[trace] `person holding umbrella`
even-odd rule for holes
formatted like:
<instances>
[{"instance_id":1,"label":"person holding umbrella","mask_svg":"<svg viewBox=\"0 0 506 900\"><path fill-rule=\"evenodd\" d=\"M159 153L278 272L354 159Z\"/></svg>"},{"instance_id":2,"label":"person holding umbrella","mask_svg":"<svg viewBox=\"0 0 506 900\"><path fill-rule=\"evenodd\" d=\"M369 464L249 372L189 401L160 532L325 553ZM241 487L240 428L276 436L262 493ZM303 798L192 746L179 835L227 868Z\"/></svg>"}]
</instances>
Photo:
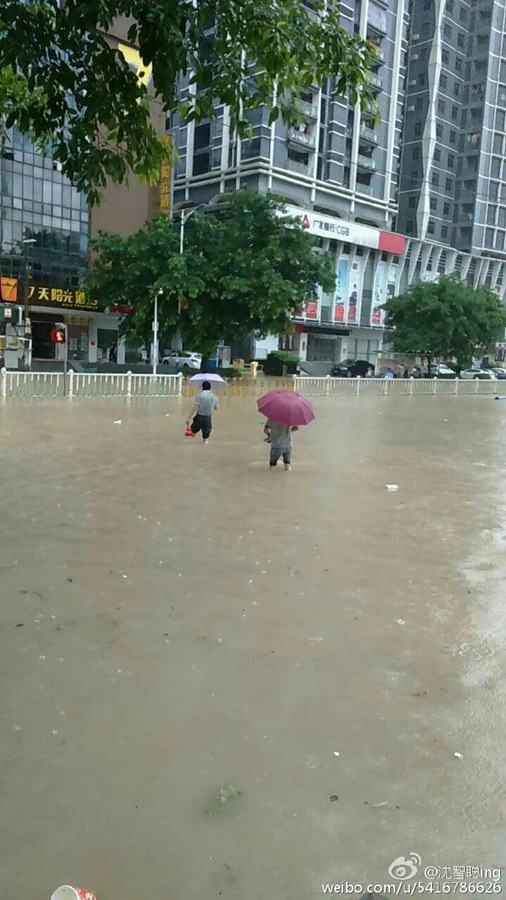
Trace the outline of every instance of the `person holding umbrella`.
<instances>
[{"instance_id":1,"label":"person holding umbrella","mask_svg":"<svg viewBox=\"0 0 506 900\"><path fill-rule=\"evenodd\" d=\"M216 375L199 374L189 379L189 383L194 384L201 385L201 391L196 395L194 403L194 413L193 420L190 425L190 416L187 420L187 434L194 437L201 431L204 443L207 444L212 431L212 414L218 407L218 399L211 390L211 380L217 386L224 387L228 385L220 376Z\"/></svg>"},{"instance_id":2,"label":"person holding umbrella","mask_svg":"<svg viewBox=\"0 0 506 900\"><path fill-rule=\"evenodd\" d=\"M269 469L274 469L282 455L285 471L291 471L292 451L292 432L298 430L300 425L309 424L315 417L313 409L310 403L295 391L277 390L269 392L257 401L257 406L260 412L268 417L264 430L270 445Z\"/></svg>"},{"instance_id":3,"label":"person holding umbrella","mask_svg":"<svg viewBox=\"0 0 506 900\"><path fill-rule=\"evenodd\" d=\"M264 427L264 431L270 445L270 456L269 465L270 469L275 468L281 456L283 457L284 471L291 471L292 439L292 432L298 430L298 426L291 427L273 421L268 419Z\"/></svg>"}]
</instances>

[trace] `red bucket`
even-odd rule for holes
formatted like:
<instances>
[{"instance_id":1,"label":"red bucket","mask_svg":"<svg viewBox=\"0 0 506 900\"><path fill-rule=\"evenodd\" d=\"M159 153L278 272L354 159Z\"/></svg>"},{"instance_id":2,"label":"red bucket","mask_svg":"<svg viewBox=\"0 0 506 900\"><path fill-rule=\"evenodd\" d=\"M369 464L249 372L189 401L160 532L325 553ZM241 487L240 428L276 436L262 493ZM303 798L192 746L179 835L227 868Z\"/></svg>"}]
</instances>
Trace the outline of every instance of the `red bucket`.
<instances>
[{"instance_id":1,"label":"red bucket","mask_svg":"<svg viewBox=\"0 0 506 900\"><path fill-rule=\"evenodd\" d=\"M75 888L68 885L64 885L56 889L49 900L97 900L96 895L92 892L85 889Z\"/></svg>"}]
</instances>

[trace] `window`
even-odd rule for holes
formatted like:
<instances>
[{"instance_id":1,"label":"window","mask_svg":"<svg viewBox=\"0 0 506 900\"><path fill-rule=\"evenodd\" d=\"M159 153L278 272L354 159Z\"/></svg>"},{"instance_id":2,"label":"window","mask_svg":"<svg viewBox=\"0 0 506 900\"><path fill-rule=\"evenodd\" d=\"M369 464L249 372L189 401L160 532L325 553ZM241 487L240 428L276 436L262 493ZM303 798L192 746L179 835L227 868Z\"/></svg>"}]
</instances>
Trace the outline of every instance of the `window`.
<instances>
[{"instance_id":1,"label":"window","mask_svg":"<svg viewBox=\"0 0 506 900\"><path fill-rule=\"evenodd\" d=\"M444 224L441 228L441 239L443 240L447 240L448 236L448 227L445 225Z\"/></svg>"},{"instance_id":2,"label":"window","mask_svg":"<svg viewBox=\"0 0 506 900\"><path fill-rule=\"evenodd\" d=\"M449 202L445 202L443 205L443 213L446 217L447 216L450 214L450 204Z\"/></svg>"},{"instance_id":3,"label":"window","mask_svg":"<svg viewBox=\"0 0 506 900\"><path fill-rule=\"evenodd\" d=\"M464 33L459 33L457 37L457 45L459 48L463 48L465 44L465 38Z\"/></svg>"},{"instance_id":4,"label":"window","mask_svg":"<svg viewBox=\"0 0 506 900\"><path fill-rule=\"evenodd\" d=\"M416 205L416 197L413 195L409 197L408 203L408 207L410 208L414 208Z\"/></svg>"},{"instance_id":5,"label":"window","mask_svg":"<svg viewBox=\"0 0 506 900\"><path fill-rule=\"evenodd\" d=\"M453 153L449 153L447 163L449 169L454 168L454 165L455 157Z\"/></svg>"},{"instance_id":6,"label":"window","mask_svg":"<svg viewBox=\"0 0 506 900\"><path fill-rule=\"evenodd\" d=\"M452 30L451 26L447 23L445 23L444 26L443 32L445 37L450 38L451 38L452 34Z\"/></svg>"},{"instance_id":7,"label":"window","mask_svg":"<svg viewBox=\"0 0 506 900\"><path fill-rule=\"evenodd\" d=\"M440 77L440 88L445 89L446 89L447 85L447 77L445 74L441 74Z\"/></svg>"},{"instance_id":8,"label":"window","mask_svg":"<svg viewBox=\"0 0 506 900\"><path fill-rule=\"evenodd\" d=\"M461 57L456 57L455 62L455 71L457 72L461 72L462 70L463 61Z\"/></svg>"},{"instance_id":9,"label":"window","mask_svg":"<svg viewBox=\"0 0 506 900\"><path fill-rule=\"evenodd\" d=\"M438 162L441 160L441 152L439 148L436 148L434 151L434 160Z\"/></svg>"},{"instance_id":10,"label":"window","mask_svg":"<svg viewBox=\"0 0 506 900\"><path fill-rule=\"evenodd\" d=\"M430 200L430 207L431 211L435 211L437 208L437 198L435 197L431 197Z\"/></svg>"},{"instance_id":11,"label":"window","mask_svg":"<svg viewBox=\"0 0 506 900\"><path fill-rule=\"evenodd\" d=\"M499 131L505 131L506 121L506 111L498 109L496 112L496 129Z\"/></svg>"},{"instance_id":12,"label":"window","mask_svg":"<svg viewBox=\"0 0 506 900\"><path fill-rule=\"evenodd\" d=\"M453 182L452 179L447 177L445 183L445 187L446 191L451 191L453 186Z\"/></svg>"},{"instance_id":13,"label":"window","mask_svg":"<svg viewBox=\"0 0 506 900\"><path fill-rule=\"evenodd\" d=\"M491 177L495 179L501 179L501 159L493 156L491 163Z\"/></svg>"},{"instance_id":14,"label":"window","mask_svg":"<svg viewBox=\"0 0 506 900\"><path fill-rule=\"evenodd\" d=\"M503 136L499 134L495 134L493 140L493 153L498 154L502 156Z\"/></svg>"},{"instance_id":15,"label":"window","mask_svg":"<svg viewBox=\"0 0 506 900\"><path fill-rule=\"evenodd\" d=\"M447 14L448 13L453 13L454 7L454 0L447 0L446 7Z\"/></svg>"},{"instance_id":16,"label":"window","mask_svg":"<svg viewBox=\"0 0 506 900\"><path fill-rule=\"evenodd\" d=\"M451 115L452 121L456 121L458 119L459 107L454 105L453 104Z\"/></svg>"},{"instance_id":17,"label":"window","mask_svg":"<svg viewBox=\"0 0 506 900\"><path fill-rule=\"evenodd\" d=\"M408 233L412 233L414 229L414 224L413 220L407 220L406 223L406 230Z\"/></svg>"},{"instance_id":18,"label":"window","mask_svg":"<svg viewBox=\"0 0 506 900\"><path fill-rule=\"evenodd\" d=\"M427 230L428 234L434 235L435 231L435 224L434 220L429 220L428 223Z\"/></svg>"},{"instance_id":19,"label":"window","mask_svg":"<svg viewBox=\"0 0 506 900\"><path fill-rule=\"evenodd\" d=\"M440 181L440 178L439 173L433 171L431 181L434 186L438 186Z\"/></svg>"},{"instance_id":20,"label":"window","mask_svg":"<svg viewBox=\"0 0 506 900\"><path fill-rule=\"evenodd\" d=\"M486 246L491 247L493 246L493 239L494 233L492 228L486 228L485 233L485 242Z\"/></svg>"},{"instance_id":21,"label":"window","mask_svg":"<svg viewBox=\"0 0 506 900\"><path fill-rule=\"evenodd\" d=\"M424 74L423 72L419 74L418 79L418 84L421 86L425 86L425 72Z\"/></svg>"},{"instance_id":22,"label":"window","mask_svg":"<svg viewBox=\"0 0 506 900\"><path fill-rule=\"evenodd\" d=\"M496 241L495 246L497 250L504 250L504 246L505 236L504 232L499 232L499 230L496 234Z\"/></svg>"},{"instance_id":23,"label":"window","mask_svg":"<svg viewBox=\"0 0 506 900\"><path fill-rule=\"evenodd\" d=\"M453 90L454 96L459 96L460 92L460 85L458 82L454 82Z\"/></svg>"},{"instance_id":24,"label":"window","mask_svg":"<svg viewBox=\"0 0 506 900\"><path fill-rule=\"evenodd\" d=\"M443 133L443 127L441 124L437 124L436 127L436 136L438 137L442 137Z\"/></svg>"},{"instance_id":25,"label":"window","mask_svg":"<svg viewBox=\"0 0 506 900\"><path fill-rule=\"evenodd\" d=\"M446 104L444 100L439 99L438 102L438 114L442 115L446 114L445 113Z\"/></svg>"},{"instance_id":26,"label":"window","mask_svg":"<svg viewBox=\"0 0 506 900\"><path fill-rule=\"evenodd\" d=\"M487 218L486 220L488 225L494 225L496 220L497 207L494 205L489 205L487 211Z\"/></svg>"},{"instance_id":27,"label":"window","mask_svg":"<svg viewBox=\"0 0 506 900\"><path fill-rule=\"evenodd\" d=\"M195 129L194 148L196 150L207 148L210 144L210 123L198 125Z\"/></svg>"},{"instance_id":28,"label":"window","mask_svg":"<svg viewBox=\"0 0 506 900\"><path fill-rule=\"evenodd\" d=\"M415 136L421 136L422 132L422 123L418 122L416 122L414 128L414 132Z\"/></svg>"},{"instance_id":29,"label":"window","mask_svg":"<svg viewBox=\"0 0 506 900\"><path fill-rule=\"evenodd\" d=\"M467 8L463 7L461 7L459 11L459 21L463 22L467 22L468 16L468 12Z\"/></svg>"},{"instance_id":30,"label":"window","mask_svg":"<svg viewBox=\"0 0 506 900\"><path fill-rule=\"evenodd\" d=\"M455 131L451 130L450 132L449 139L450 144L452 144L452 145L456 143L456 139L457 135Z\"/></svg>"},{"instance_id":31,"label":"window","mask_svg":"<svg viewBox=\"0 0 506 900\"><path fill-rule=\"evenodd\" d=\"M420 157L420 148L417 146L412 148L412 159L419 159Z\"/></svg>"},{"instance_id":32,"label":"window","mask_svg":"<svg viewBox=\"0 0 506 900\"><path fill-rule=\"evenodd\" d=\"M449 51L443 48L442 53L442 63L446 65L449 63Z\"/></svg>"}]
</instances>

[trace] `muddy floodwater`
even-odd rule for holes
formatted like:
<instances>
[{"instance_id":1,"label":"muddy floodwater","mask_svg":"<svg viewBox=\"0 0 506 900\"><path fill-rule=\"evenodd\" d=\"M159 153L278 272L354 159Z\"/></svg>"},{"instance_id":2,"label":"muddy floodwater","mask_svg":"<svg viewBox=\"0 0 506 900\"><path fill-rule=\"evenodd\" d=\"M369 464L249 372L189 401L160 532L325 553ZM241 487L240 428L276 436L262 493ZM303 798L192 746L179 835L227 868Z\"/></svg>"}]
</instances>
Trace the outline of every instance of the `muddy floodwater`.
<instances>
[{"instance_id":1,"label":"muddy floodwater","mask_svg":"<svg viewBox=\"0 0 506 900\"><path fill-rule=\"evenodd\" d=\"M506 719L505 662L506 608L506 405L487 397L393 397L315 399L316 421L295 436L293 472L267 470L268 451L253 398L230 398L221 405L210 444L184 438L184 401L10 401L1 407L0 700L0 900L48 900L58 884L92 889L101 900L318 900L326 884L392 885L391 862L417 853L420 880L426 867L495 867L506 863Z\"/></svg>"}]
</instances>

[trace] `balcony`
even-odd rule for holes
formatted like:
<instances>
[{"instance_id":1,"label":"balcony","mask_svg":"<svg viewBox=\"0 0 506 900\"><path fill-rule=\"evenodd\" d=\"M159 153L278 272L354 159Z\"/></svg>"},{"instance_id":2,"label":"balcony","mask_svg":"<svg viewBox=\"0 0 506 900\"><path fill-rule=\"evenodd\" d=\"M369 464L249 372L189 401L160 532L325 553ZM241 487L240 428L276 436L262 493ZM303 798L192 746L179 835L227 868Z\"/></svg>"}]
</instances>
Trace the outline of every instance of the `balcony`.
<instances>
[{"instance_id":1,"label":"balcony","mask_svg":"<svg viewBox=\"0 0 506 900\"><path fill-rule=\"evenodd\" d=\"M370 157L365 156L361 154L357 154L357 168L362 171L373 172L376 170L376 163L374 159Z\"/></svg>"},{"instance_id":2,"label":"balcony","mask_svg":"<svg viewBox=\"0 0 506 900\"><path fill-rule=\"evenodd\" d=\"M372 74L369 79L369 83L370 83L374 91L378 93L383 90L383 81L381 77L375 74Z\"/></svg>"},{"instance_id":3,"label":"balcony","mask_svg":"<svg viewBox=\"0 0 506 900\"><path fill-rule=\"evenodd\" d=\"M308 177L312 176L312 172L309 171L308 164L287 158L286 167L289 170Z\"/></svg>"},{"instance_id":4,"label":"balcony","mask_svg":"<svg viewBox=\"0 0 506 900\"><path fill-rule=\"evenodd\" d=\"M312 134L299 131L294 128L290 128L287 135L287 139L290 144L304 147L310 150L314 150L316 146L316 136Z\"/></svg>"},{"instance_id":5,"label":"balcony","mask_svg":"<svg viewBox=\"0 0 506 900\"><path fill-rule=\"evenodd\" d=\"M362 125L360 129L360 143L366 143L372 146L376 146L378 143L378 135L374 130L369 127Z\"/></svg>"},{"instance_id":6,"label":"balcony","mask_svg":"<svg viewBox=\"0 0 506 900\"><path fill-rule=\"evenodd\" d=\"M374 51L375 56L371 64L375 67L379 67L385 63L385 55L382 49L378 45L370 41L371 47ZM371 45L374 44L374 47Z\"/></svg>"},{"instance_id":7,"label":"balcony","mask_svg":"<svg viewBox=\"0 0 506 900\"><path fill-rule=\"evenodd\" d=\"M368 36L378 35L382 37L387 35L387 20L385 11L380 9L372 4L369 5L367 26L368 32Z\"/></svg>"},{"instance_id":8,"label":"balcony","mask_svg":"<svg viewBox=\"0 0 506 900\"><path fill-rule=\"evenodd\" d=\"M297 100L297 107L302 114L307 118L313 120L317 120L318 116L318 108L316 104L310 103L301 99Z\"/></svg>"}]
</instances>

